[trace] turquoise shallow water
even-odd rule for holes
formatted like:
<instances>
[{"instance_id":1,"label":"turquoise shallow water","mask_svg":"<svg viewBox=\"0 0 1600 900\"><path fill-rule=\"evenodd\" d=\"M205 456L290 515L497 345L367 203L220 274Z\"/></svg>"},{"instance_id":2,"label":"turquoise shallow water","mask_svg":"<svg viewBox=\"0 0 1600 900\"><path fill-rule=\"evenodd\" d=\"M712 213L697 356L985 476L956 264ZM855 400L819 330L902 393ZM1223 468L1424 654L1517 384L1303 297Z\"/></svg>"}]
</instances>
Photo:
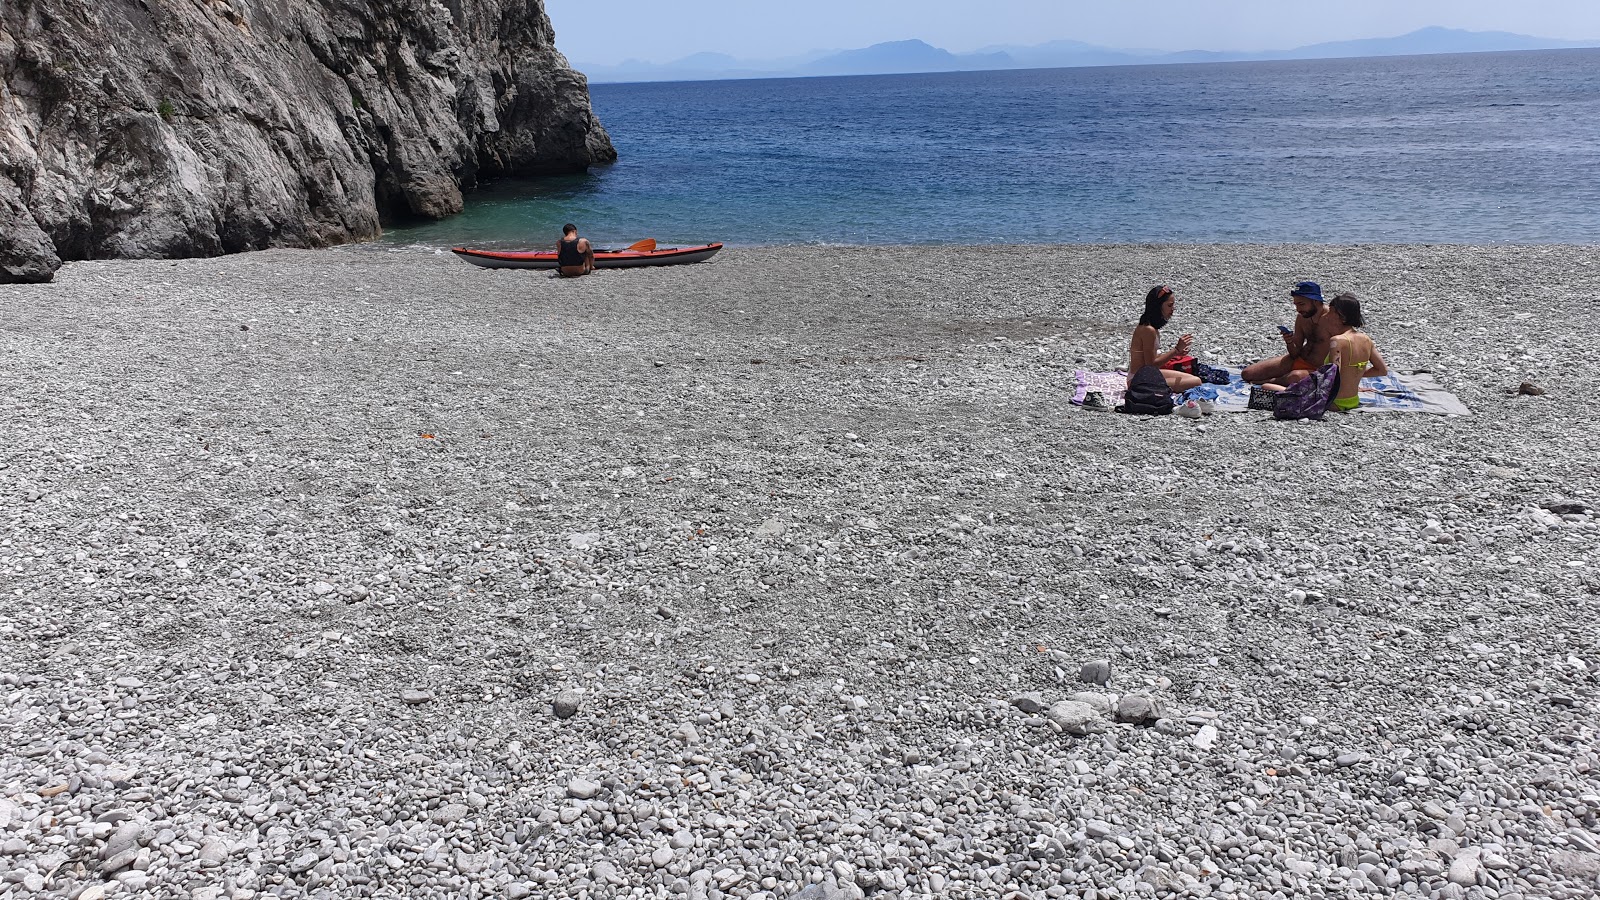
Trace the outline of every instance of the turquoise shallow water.
<instances>
[{"instance_id":1,"label":"turquoise shallow water","mask_svg":"<svg viewBox=\"0 0 1600 900\"><path fill-rule=\"evenodd\" d=\"M619 150L620 161L585 175L497 183L471 194L466 212L449 220L389 232L386 242L435 246L550 246L566 220L603 245L624 245L644 236L680 243L780 244L1170 242L1598 243L1600 233L1600 49L1419 57L593 86L593 103Z\"/></svg>"}]
</instances>

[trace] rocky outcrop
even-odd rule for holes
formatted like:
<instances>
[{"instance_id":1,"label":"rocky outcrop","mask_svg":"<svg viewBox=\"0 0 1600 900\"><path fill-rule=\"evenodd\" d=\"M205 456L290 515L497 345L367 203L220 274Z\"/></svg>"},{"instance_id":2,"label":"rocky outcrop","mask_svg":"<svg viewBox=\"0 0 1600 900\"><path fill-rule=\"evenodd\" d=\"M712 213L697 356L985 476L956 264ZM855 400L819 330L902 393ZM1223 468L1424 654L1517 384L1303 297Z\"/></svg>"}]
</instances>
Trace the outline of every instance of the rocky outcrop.
<instances>
[{"instance_id":1,"label":"rocky outcrop","mask_svg":"<svg viewBox=\"0 0 1600 900\"><path fill-rule=\"evenodd\" d=\"M555 48L551 23L536 0L3 0L0 14L0 281L46 281L62 259L205 256L270 247L315 247L376 237L383 223L452 215L462 208L462 191L487 177L572 172L616 158L608 137L590 109L586 82Z\"/></svg>"}]
</instances>

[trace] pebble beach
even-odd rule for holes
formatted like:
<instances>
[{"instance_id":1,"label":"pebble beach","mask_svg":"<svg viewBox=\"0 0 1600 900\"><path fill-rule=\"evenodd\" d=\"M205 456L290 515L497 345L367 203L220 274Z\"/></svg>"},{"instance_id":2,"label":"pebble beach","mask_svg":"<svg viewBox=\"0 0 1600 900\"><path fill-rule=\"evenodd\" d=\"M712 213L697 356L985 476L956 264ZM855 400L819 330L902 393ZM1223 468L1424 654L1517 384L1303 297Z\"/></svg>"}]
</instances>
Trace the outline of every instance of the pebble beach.
<instances>
[{"instance_id":1,"label":"pebble beach","mask_svg":"<svg viewBox=\"0 0 1600 900\"><path fill-rule=\"evenodd\" d=\"M366 246L191 260L71 262L49 286L0 286L0 498L0 897L133 898L1029 898L1593 898L1600 885L1600 466L1595 465L1600 251L1590 246L736 247L699 266L599 272L583 279L472 268L445 253ZM1473 411L1469 417L1362 413L1292 424L1258 413L1144 419L1070 406L1074 370L1120 367L1146 289L1165 282L1179 298L1162 343L1191 331L1202 360L1234 363L1280 352L1290 285L1307 278L1357 294L1392 370L1430 372Z\"/></svg>"}]
</instances>

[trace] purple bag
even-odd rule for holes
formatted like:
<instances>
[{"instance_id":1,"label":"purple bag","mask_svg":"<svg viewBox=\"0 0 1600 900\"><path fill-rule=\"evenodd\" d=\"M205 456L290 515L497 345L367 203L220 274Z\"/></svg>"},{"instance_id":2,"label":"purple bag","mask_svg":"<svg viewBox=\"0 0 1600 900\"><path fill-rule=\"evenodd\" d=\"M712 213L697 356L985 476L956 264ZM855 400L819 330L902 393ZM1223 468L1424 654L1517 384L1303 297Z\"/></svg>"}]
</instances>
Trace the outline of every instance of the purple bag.
<instances>
[{"instance_id":1,"label":"purple bag","mask_svg":"<svg viewBox=\"0 0 1600 900\"><path fill-rule=\"evenodd\" d=\"M1291 420L1308 419L1321 420L1338 392L1340 380L1339 367L1333 364L1328 364L1310 373L1304 378L1278 393L1272 415L1277 419Z\"/></svg>"}]
</instances>

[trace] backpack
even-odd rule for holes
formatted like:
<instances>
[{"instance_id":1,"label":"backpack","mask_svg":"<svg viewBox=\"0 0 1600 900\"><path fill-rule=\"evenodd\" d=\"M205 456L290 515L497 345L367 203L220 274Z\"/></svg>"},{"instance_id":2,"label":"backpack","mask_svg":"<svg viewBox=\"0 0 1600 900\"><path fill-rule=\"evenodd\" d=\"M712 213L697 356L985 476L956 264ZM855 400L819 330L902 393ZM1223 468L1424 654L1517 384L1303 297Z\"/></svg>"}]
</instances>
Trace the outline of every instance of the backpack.
<instances>
[{"instance_id":1,"label":"backpack","mask_svg":"<svg viewBox=\"0 0 1600 900\"><path fill-rule=\"evenodd\" d=\"M1338 365L1329 364L1309 373L1305 378L1292 384L1278 394L1273 411L1274 418L1288 420L1308 419L1321 420L1338 392L1340 380Z\"/></svg>"},{"instance_id":2,"label":"backpack","mask_svg":"<svg viewBox=\"0 0 1600 900\"><path fill-rule=\"evenodd\" d=\"M1146 365L1137 370L1128 380L1123 404L1115 408L1117 412L1148 415L1167 415L1173 411L1174 402L1166 381L1159 368L1153 365Z\"/></svg>"}]
</instances>

